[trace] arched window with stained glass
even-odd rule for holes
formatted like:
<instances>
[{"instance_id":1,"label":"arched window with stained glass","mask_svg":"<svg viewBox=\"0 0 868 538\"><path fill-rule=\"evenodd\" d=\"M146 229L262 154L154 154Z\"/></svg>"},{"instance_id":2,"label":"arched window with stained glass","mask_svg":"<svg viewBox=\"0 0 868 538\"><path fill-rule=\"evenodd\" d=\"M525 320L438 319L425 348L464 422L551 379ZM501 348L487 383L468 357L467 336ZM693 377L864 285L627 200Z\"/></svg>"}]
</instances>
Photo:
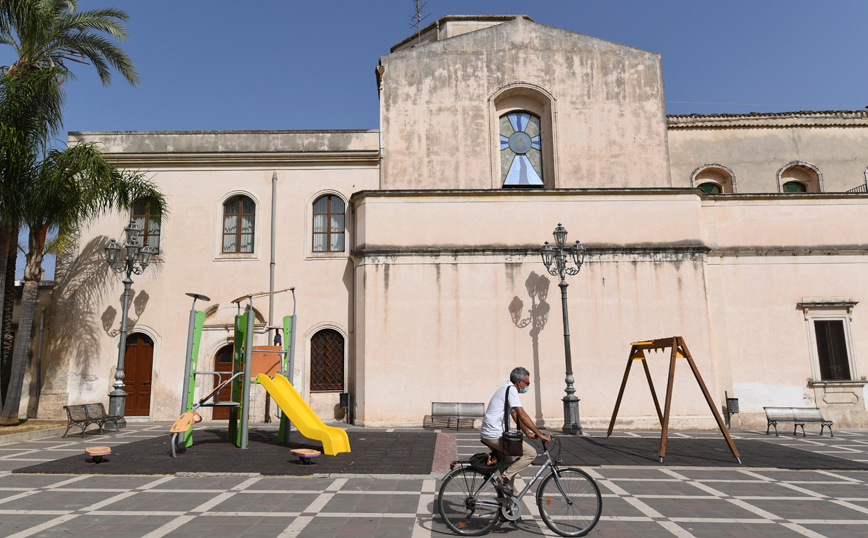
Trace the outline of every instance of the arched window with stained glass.
<instances>
[{"instance_id":1,"label":"arched window with stained glass","mask_svg":"<svg viewBox=\"0 0 868 538\"><path fill-rule=\"evenodd\" d=\"M500 131L501 178L503 187L544 187L543 178L540 117L525 111L514 111L501 116L499 121Z\"/></svg>"}]
</instances>

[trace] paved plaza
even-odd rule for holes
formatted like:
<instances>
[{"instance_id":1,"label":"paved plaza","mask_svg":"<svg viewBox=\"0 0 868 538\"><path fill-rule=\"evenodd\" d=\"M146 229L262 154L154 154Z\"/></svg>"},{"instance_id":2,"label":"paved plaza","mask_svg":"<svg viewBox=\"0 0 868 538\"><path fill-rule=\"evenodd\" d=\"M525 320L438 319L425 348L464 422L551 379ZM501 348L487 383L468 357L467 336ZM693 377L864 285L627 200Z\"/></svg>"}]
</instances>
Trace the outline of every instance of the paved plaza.
<instances>
[{"instance_id":1,"label":"paved plaza","mask_svg":"<svg viewBox=\"0 0 868 538\"><path fill-rule=\"evenodd\" d=\"M437 537L453 535L432 512L439 480L451 459L483 451L476 431L440 432L430 474L361 474L321 472L325 467L311 467L309 476L276 476L259 473L229 473L183 472L163 475L37 474L21 470L70 457L81 462L81 474L99 466L85 462L84 446L108 445L121 455L125 444L167 437L168 424L133 424L119 433L62 439L57 437L0 445L0 537L86 537L235 536L242 537L319 536ZM713 466L641 463L584 467L599 482L604 498L603 517L590 536L617 537L843 537L868 537L868 471L851 469L868 466L868 431L836 431L834 439L811 430L808 436L766 436L763 432L733 431L735 446L753 444L773 454L796 455L802 470L731 464ZM535 506L527 503L523 522L497 525L491 534L515 537L553 535L540 520ZM729 453L719 432L671 432L669 451L720 442L718 452L725 458ZM612 439L647 441L659 438L659 432L619 431ZM262 461L267 468L297 466L288 455L278 461ZM605 432L590 431L588 440L601 445ZM370 437L395 431L353 429ZM821 470L811 466L812 457L823 463Z\"/></svg>"}]
</instances>

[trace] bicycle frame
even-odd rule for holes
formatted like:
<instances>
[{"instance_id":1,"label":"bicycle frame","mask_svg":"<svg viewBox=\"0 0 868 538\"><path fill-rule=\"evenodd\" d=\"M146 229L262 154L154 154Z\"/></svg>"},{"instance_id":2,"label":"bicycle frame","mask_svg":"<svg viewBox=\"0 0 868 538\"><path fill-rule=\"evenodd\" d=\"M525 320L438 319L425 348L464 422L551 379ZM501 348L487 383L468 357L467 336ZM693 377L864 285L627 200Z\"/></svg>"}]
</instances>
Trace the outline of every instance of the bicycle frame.
<instances>
[{"instance_id":1,"label":"bicycle frame","mask_svg":"<svg viewBox=\"0 0 868 538\"><path fill-rule=\"evenodd\" d=\"M546 456L546 461L534 475L523 489L518 496L511 498L498 498L496 504L483 500L477 502L483 506L499 507L504 505L509 501L517 502L523 498L525 494L529 491L539 478L545 471L550 469L555 476L555 481L561 494L564 496L568 504L572 504L572 500L568 496L564 490L560 481L560 476L556 464L552 459L548 449L544 447L544 451L537 454L537 457L544 455ZM486 480L474 494L474 496L493 480L497 473L496 469Z\"/></svg>"}]
</instances>

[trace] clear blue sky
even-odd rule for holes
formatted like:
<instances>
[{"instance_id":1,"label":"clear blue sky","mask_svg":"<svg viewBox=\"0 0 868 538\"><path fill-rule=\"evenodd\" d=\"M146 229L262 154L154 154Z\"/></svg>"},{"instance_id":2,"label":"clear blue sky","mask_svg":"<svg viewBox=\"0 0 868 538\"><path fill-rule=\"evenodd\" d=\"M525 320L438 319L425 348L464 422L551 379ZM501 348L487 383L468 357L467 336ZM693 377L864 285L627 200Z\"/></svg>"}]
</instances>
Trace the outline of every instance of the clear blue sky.
<instances>
[{"instance_id":1,"label":"clear blue sky","mask_svg":"<svg viewBox=\"0 0 868 538\"><path fill-rule=\"evenodd\" d=\"M378 110L374 71L380 56L413 32L408 23L415 6L412 0L361 1L193 0L80 0L81 9L112 6L128 11L130 37L123 45L142 76L140 86L132 89L118 76L108 88L101 87L91 66L74 66L79 79L67 83L66 131L147 130L322 129L378 128ZM539 22L662 54L667 111L672 114L804 110L862 109L868 104L865 23L868 18L868 1L767 0L693 1L681 0L546 0L542 2L427 0L425 25L446 14L526 14ZM0 66L13 62L10 50L0 46Z\"/></svg>"}]
</instances>

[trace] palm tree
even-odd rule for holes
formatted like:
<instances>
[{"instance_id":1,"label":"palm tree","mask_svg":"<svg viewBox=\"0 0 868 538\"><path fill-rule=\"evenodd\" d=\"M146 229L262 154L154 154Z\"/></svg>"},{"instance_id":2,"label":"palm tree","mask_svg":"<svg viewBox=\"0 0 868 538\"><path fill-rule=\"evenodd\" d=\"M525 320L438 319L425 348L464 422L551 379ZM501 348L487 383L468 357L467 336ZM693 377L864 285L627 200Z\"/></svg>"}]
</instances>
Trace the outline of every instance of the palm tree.
<instances>
[{"instance_id":1,"label":"palm tree","mask_svg":"<svg viewBox=\"0 0 868 538\"><path fill-rule=\"evenodd\" d=\"M139 82L138 74L130 59L110 38L121 41L127 37L126 23L127 13L116 9L79 10L77 0L1 0L0 5L0 45L12 46L18 58L11 66L0 67L0 125L5 125L0 145L29 143L34 153L44 154L52 137L59 131L62 123L61 108L64 96L59 86L66 80L74 78L71 64L92 64L104 86L110 84L112 70L117 70L133 87ZM18 210L23 207L15 201L24 186L21 169L32 170L33 164L18 150L6 152L0 165L0 288L3 292L4 304L2 319L3 343L0 364L8 365L11 345L11 310L14 283L11 276L15 273L18 231L23 219ZM2 383L0 383L0 401L6 401L2 397ZM7 370L0 367L0 374Z\"/></svg>"},{"instance_id":2,"label":"palm tree","mask_svg":"<svg viewBox=\"0 0 868 538\"><path fill-rule=\"evenodd\" d=\"M9 45L14 48L18 57L17 61L6 68L11 76L34 69L58 68L63 72L60 81L75 77L68 67L68 63L90 64L94 66L103 85L110 85L112 68L120 72L133 87L138 83L138 74L129 57L103 34L108 34L116 40L123 41L128 35L123 23L129 18L124 11L111 8L79 11L77 0L4 0L0 5L0 45Z\"/></svg>"},{"instance_id":3,"label":"palm tree","mask_svg":"<svg viewBox=\"0 0 868 538\"><path fill-rule=\"evenodd\" d=\"M161 210L165 207L165 199L155 185L140 174L118 171L92 144L78 144L61 151L50 151L43 160L31 159L27 182L26 196L22 196L23 223L29 230L19 326L19 331L16 337L8 389L0 417L0 425L17 424L19 407L39 282L43 279L42 261L45 254L49 235L55 233L61 238L67 236L85 223L110 210L128 210L133 201L143 201Z\"/></svg>"},{"instance_id":4,"label":"palm tree","mask_svg":"<svg viewBox=\"0 0 868 538\"><path fill-rule=\"evenodd\" d=\"M4 328L0 353L0 397L8 381L12 353L11 308L14 302L14 279L19 227L22 219L20 197L23 192L22 177L30 167L29 162L35 152L44 152L50 136L61 127L61 110L64 95L56 81L57 69L44 69L22 73L16 77L0 74L0 292L3 298L2 324Z\"/></svg>"}]
</instances>

